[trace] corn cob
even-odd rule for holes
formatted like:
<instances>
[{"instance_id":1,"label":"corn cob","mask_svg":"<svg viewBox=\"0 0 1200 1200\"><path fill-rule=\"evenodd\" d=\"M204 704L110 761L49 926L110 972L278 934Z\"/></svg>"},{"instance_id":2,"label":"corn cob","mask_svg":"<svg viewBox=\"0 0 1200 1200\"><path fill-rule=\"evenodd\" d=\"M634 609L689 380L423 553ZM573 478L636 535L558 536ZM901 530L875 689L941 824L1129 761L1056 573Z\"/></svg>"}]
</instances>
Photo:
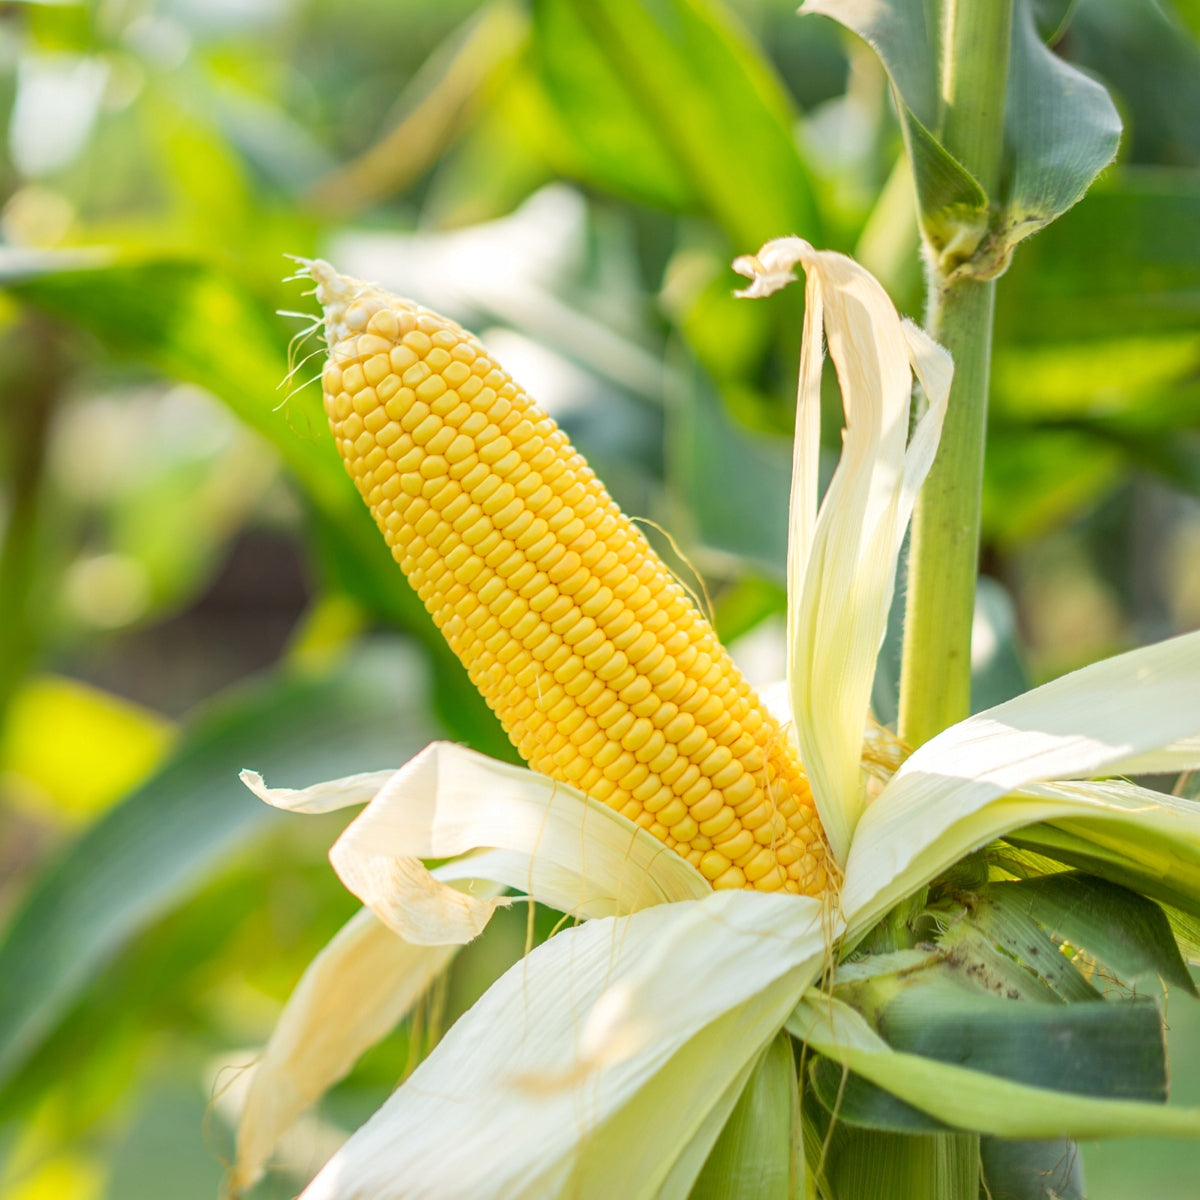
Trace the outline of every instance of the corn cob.
<instances>
[{"instance_id":1,"label":"corn cob","mask_svg":"<svg viewBox=\"0 0 1200 1200\"><path fill-rule=\"evenodd\" d=\"M826 886L826 856L810 788L789 739L741 677L706 620L550 418L497 365L478 341L454 322L316 262L306 264L324 311L329 357L323 375L326 412L345 465L413 587L525 760L536 770L613 807L690 861L718 888L743 887L817 894Z\"/></svg>"}]
</instances>

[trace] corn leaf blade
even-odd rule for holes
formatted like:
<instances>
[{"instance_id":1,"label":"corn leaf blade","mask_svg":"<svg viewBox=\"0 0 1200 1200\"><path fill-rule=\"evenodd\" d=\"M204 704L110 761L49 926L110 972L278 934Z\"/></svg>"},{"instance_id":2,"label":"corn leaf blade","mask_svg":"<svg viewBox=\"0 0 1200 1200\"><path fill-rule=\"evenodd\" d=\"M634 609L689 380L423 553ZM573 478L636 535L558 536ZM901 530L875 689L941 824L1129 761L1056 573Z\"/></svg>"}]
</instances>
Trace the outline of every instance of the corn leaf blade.
<instances>
[{"instance_id":1,"label":"corn leaf blade","mask_svg":"<svg viewBox=\"0 0 1200 1200\"><path fill-rule=\"evenodd\" d=\"M923 1111L954 1126L1002 1137L1022 1138L1151 1136L1193 1138L1200 1134L1200 1108L1147 1103L1142 1101L1101 1099L1019 1083L965 1067L893 1049L852 1008L833 998L806 998L786 1024L789 1032L810 1046Z\"/></svg>"},{"instance_id":2,"label":"corn leaf blade","mask_svg":"<svg viewBox=\"0 0 1200 1200\"><path fill-rule=\"evenodd\" d=\"M250 760L289 778L402 758L417 748L429 729L412 700L420 692L410 658L378 649L319 677L280 676L231 692L191 722L163 767L94 825L39 877L0 941L0 1077L8 1078L37 1048L97 970L138 931L177 902L229 853L263 830L274 817L273 811L253 798L236 780L237 771Z\"/></svg>"},{"instance_id":3,"label":"corn leaf blade","mask_svg":"<svg viewBox=\"0 0 1200 1200\"><path fill-rule=\"evenodd\" d=\"M806 170L793 137L791 104L769 65L721 7L710 0L671 0L660 6L631 5L615 0L541 0L535 5L534 48L542 78L581 154L574 171L613 190L674 211L706 210L725 231L734 247L750 248L792 229L818 238L819 220Z\"/></svg>"},{"instance_id":4,"label":"corn leaf blade","mask_svg":"<svg viewBox=\"0 0 1200 1200\"><path fill-rule=\"evenodd\" d=\"M809 0L802 11L827 15L861 36L879 55L892 81L913 167L924 234L947 272L979 250L980 263L975 269L986 275L1004 271L1015 245L1074 205L1116 152L1121 126L1115 107L1104 88L1050 52L1041 41L1030 0L1015 0L1005 123L1005 157L1000 194L988 197L979 183L940 142L938 31L928 19L924 0Z\"/></svg>"},{"instance_id":5,"label":"corn leaf blade","mask_svg":"<svg viewBox=\"0 0 1200 1200\"><path fill-rule=\"evenodd\" d=\"M1165 914L1153 900L1121 886L1074 871L991 885L987 895L998 910L1027 915L1059 943L1066 943L1094 960L1129 988L1141 982L1157 980L1195 995L1197 990L1182 958Z\"/></svg>"}]
</instances>

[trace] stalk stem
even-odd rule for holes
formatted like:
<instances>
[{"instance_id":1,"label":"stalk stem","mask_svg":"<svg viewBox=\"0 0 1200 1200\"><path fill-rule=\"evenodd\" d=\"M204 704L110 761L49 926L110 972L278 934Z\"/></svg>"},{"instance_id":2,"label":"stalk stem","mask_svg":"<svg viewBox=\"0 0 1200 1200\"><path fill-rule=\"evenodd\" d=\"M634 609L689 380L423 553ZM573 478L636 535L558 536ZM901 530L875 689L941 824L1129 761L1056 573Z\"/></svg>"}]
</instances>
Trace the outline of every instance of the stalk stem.
<instances>
[{"instance_id":1,"label":"stalk stem","mask_svg":"<svg viewBox=\"0 0 1200 1200\"><path fill-rule=\"evenodd\" d=\"M961 275L952 281L943 273L945 261L930 252L926 327L953 355L955 372L939 453L917 503L912 532L900 691L899 736L914 748L969 714L971 681L970 655L979 544L982 483L996 283ZM994 205L1001 176L1013 0L943 0L940 134L944 146L974 175ZM956 1162L961 1170L946 1172L921 1193L942 1200L974 1200L978 1193L978 1136L934 1134L929 1141L943 1162ZM921 891L890 915L887 934L898 946L911 942L925 899ZM981 230L964 230L968 253Z\"/></svg>"},{"instance_id":2,"label":"stalk stem","mask_svg":"<svg viewBox=\"0 0 1200 1200\"><path fill-rule=\"evenodd\" d=\"M964 276L948 282L931 256L926 326L954 357L955 375L938 456L919 498L913 523L901 679L899 734L913 749L970 713L970 651L979 542L982 479L995 292L995 283ZM1013 0L946 0L943 29L941 134L946 148L977 178L990 198L995 196L1001 172Z\"/></svg>"}]
</instances>

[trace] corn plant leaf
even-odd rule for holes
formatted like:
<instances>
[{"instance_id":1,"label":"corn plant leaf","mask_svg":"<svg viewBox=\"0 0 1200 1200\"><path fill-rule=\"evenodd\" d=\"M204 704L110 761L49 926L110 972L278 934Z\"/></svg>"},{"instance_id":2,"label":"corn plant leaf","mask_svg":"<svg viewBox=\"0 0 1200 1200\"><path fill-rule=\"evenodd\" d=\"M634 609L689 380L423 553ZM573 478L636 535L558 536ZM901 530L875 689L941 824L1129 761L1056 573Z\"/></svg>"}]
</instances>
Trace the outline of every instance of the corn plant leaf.
<instances>
[{"instance_id":1,"label":"corn plant leaf","mask_svg":"<svg viewBox=\"0 0 1200 1200\"><path fill-rule=\"evenodd\" d=\"M998 194L988 197L977 179L941 144L938 33L922 0L808 0L802 11L829 16L862 37L878 53L891 79L913 168L923 232L947 273L979 251L973 270L992 275L1004 269L1015 245L1071 207L1116 152L1121 123L1105 89L1051 53L1042 42L1030 0L1015 0L1005 123L1005 155Z\"/></svg>"},{"instance_id":2,"label":"corn plant leaf","mask_svg":"<svg viewBox=\"0 0 1200 1200\"><path fill-rule=\"evenodd\" d=\"M949 1131L952 1127L917 1108L845 1067L838 1062L822 1055L813 1055L808 1075L809 1094L815 1096L825 1111L838 1122L854 1128L911 1135Z\"/></svg>"},{"instance_id":3,"label":"corn plant leaf","mask_svg":"<svg viewBox=\"0 0 1200 1200\"><path fill-rule=\"evenodd\" d=\"M907 1200L918 1195L924 1200L944 1200L975 1195L978 1184L978 1153L974 1137L959 1133L941 1133L935 1136L861 1129L844 1122L830 1122L821 1105L811 1104L805 1108L805 1147L820 1182L819 1196L842 1200Z\"/></svg>"},{"instance_id":4,"label":"corn plant leaf","mask_svg":"<svg viewBox=\"0 0 1200 1200\"><path fill-rule=\"evenodd\" d=\"M880 58L891 80L912 166L924 234L938 254L955 240L959 230L970 230L971 250L982 238L987 226L989 198L973 175L941 145L936 132L939 118L938 31L923 0L807 0L800 13L828 16L864 39Z\"/></svg>"},{"instance_id":5,"label":"corn plant leaf","mask_svg":"<svg viewBox=\"0 0 1200 1200\"><path fill-rule=\"evenodd\" d=\"M66 677L40 675L29 678L13 697L0 738L0 768L31 784L59 820L82 821L95 816L121 797L163 759L176 733L167 719L115 695ZM63 745L72 745L71 755L62 754Z\"/></svg>"},{"instance_id":6,"label":"corn plant leaf","mask_svg":"<svg viewBox=\"0 0 1200 1200\"><path fill-rule=\"evenodd\" d=\"M976 932L989 926L986 893L964 917L948 918L951 928L936 952L921 958L915 951L873 956L838 969L833 995L853 1005L895 1049L955 1063L1004 1078L1087 1095L1162 1101L1166 1094L1166 1059L1158 1005L1146 998L1103 1003L1098 993L1083 986L1081 1003L1070 1003L1037 981L1015 958L1019 951L1029 952L1027 934L1015 949L998 941L999 954L989 958ZM813 1068L812 1083L831 1112L841 1105L840 1118L866 1127L913 1132L930 1129L930 1117L854 1075L843 1079L843 1067L828 1061ZM1041 955L1061 958L1048 938L1042 937Z\"/></svg>"},{"instance_id":7,"label":"corn plant leaf","mask_svg":"<svg viewBox=\"0 0 1200 1200\"><path fill-rule=\"evenodd\" d=\"M715 0L668 0L656 5L629 5L617 0L538 0L534 7L534 53L545 86L574 141L579 158L564 167L600 185L674 211L705 211L724 229L734 247L749 249L780 233L795 231L819 238L818 217L806 171L793 136L794 111L770 65Z\"/></svg>"},{"instance_id":8,"label":"corn plant leaf","mask_svg":"<svg viewBox=\"0 0 1200 1200\"><path fill-rule=\"evenodd\" d=\"M876 1024L884 1039L896 1050L946 1062L1032 1086L1096 1097L1161 1102L1167 1097L1165 1050L1159 1008L1151 999L1063 1004L1012 1000L966 987L939 971L916 973L876 1015Z\"/></svg>"},{"instance_id":9,"label":"corn plant leaf","mask_svg":"<svg viewBox=\"0 0 1200 1200\"><path fill-rule=\"evenodd\" d=\"M1200 163L1200 47L1196 39L1199 9L1194 0L1094 0L1079 5L1071 25L1069 43L1072 60L1107 83L1120 99L1129 130L1127 157L1136 163Z\"/></svg>"},{"instance_id":10,"label":"corn plant leaf","mask_svg":"<svg viewBox=\"0 0 1200 1200\"><path fill-rule=\"evenodd\" d=\"M1104 1099L1016 1082L960 1065L894 1049L851 1007L825 994L805 999L787 1023L789 1032L812 1047L908 1103L957 1128L970 1129L997 1136L1017 1138L1093 1137L1146 1135L1191 1138L1200 1134L1200 1108L1164 1105L1135 1100ZM1075 1007L1104 1010L1111 1006L1083 1005Z\"/></svg>"},{"instance_id":11,"label":"corn plant leaf","mask_svg":"<svg viewBox=\"0 0 1200 1200\"><path fill-rule=\"evenodd\" d=\"M956 907L945 919L950 927L938 944L952 955L964 957L994 991L1004 994L1010 991L1030 1000L1070 1002L1099 1001L1102 997L1044 930L1002 885L994 885L964 899L962 910Z\"/></svg>"},{"instance_id":12,"label":"corn plant leaf","mask_svg":"<svg viewBox=\"0 0 1200 1200\"><path fill-rule=\"evenodd\" d=\"M1004 406L1012 406L1008 395L1019 376L1019 363L1004 363L1004 353L1022 357L1026 347L1071 343L1091 344L1112 339L1149 338L1194 334L1200 315L1200 193L1195 170L1123 167L1106 176L1077 207L1027 246L999 290L997 322L1003 333L997 381ZM1154 355L1143 346L1141 356L1154 368Z\"/></svg>"},{"instance_id":13,"label":"corn plant leaf","mask_svg":"<svg viewBox=\"0 0 1200 1200\"><path fill-rule=\"evenodd\" d=\"M982 1178L989 1195L1007 1200L1086 1200L1082 1158L1078 1145L1067 1139L1034 1140L984 1137L980 1139L980 1165Z\"/></svg>"},{"instance_id":14,"label":"corn plant leaf","mask_svg":"<svg viewBox=\"0 0 1200 1200\"><path fill-rule=\"evenodd\" d=\"M1123 823L1125 837L1114 838L1099 827L1085 821L1057 820L1050 822L1034 822L1005 836L1013 845L1033 851L1066 865L1155 899L1189 920L1200 918L1200 867L1186 851L1176 860L1159 830L1139 828L1136 822ZM1187 814L1179 811L1173 819L1177 822Z\"/></svg>"},{"instance_id":15,"label":"corn plant leaf","mask_svg":"<svg viewBox=\"0 0 1200 1200\"><path fill-rule=\"evenodd\" d=\"M1073 15L1078 0L1032 0L1032 11L1039 34L1046 43L1052 45L1063 32Z\"/></svg>"},{"instance_id":16,"label":"corn plant leaf","mask_svg":"<svg viewBox=\"0 0 1200 1200\"><path fill-rule=\"evenodd\" d=\"M283 384L288 371L287 331L271 316L267 304L231 276L202 261L187 259L116 259L89 266L72 266L69 257L12 255L0 257L0 284L15 296L96 336L113 356L140 362L170 377L196 384L216 395L245 425L265 438L304 491L320 521L317 539L334 554L334 561L376 610L420 626L419 603L395 567L328 438L320 391L311 387L290 391Z\"/></svg>"},{"instance_id":17,"label":"corn plant leaf","mask_svg":"<svg viewBox=\"0 0 1200 1200\"><path fill-rule=\"evenodd\" d=\"M294 781L366 765L394 763L414 752L432 731L420 710L420 674L410 654L380 645L328 673L311 676L278 676L230 692L188 723L174 752L157 772L89 829L39 876L0 941L0 1075L7 1078L40 1044L95 973L131 937L178 901L235 850L277 817L237 781L237 771L250 762Z\"/></svg>"},{"instance_id":18,"label":"corn plant leaf","mask_svg":"<svg viewBox=\"0 0 1200 1200\"><path fill-rule=\"evenodd\" d=\"M1114 158L1121 135L1121 120L1105 88L1048 50L1040 38L1028 0L1019 0L1015 3L1005 128L1008 160L1000 226L993 234L998 262L1005 264L1014 246L1076 204L1095 177Z\"/></svg>"},{"instance_id":19,"label":"corn plant leaf","mask_svg":"<svg viewBox=\"0 0 1200 1200\"><path fill-rule=\"evenodd\" d=\"M1179 987L1193 995L1197 993L1162 909L1153 901L1124 887L1078 872L1064 872L1007 883L995 883L988 890L988 899L997 913L1026 914L1058 943L1066 943L1098 964L1102 977L1110 976L1130 988L1148 980Z\"/></svg>"}]
</instances>

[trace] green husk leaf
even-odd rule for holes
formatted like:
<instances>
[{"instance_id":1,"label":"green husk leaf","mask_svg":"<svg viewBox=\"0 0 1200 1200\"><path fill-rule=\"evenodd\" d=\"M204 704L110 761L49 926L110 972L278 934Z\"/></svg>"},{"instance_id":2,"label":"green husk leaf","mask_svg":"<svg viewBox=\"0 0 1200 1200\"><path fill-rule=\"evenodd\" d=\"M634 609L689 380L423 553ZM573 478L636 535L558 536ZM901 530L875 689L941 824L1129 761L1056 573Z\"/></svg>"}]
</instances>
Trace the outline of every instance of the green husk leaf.
<instances>
[{"instance_id":1,"label":"green husk leaf","mask_svg":"<svg viewBox=\"0 0 1200 1200\"><path fill-rule=\"evenodd\" d=\"M953 1200L976 1193L978 1176L977 1138L959 1133L912 1135L861 1129L836 1121L830 1131L827 1126L819 1144L824 1151L819 1194L822 1200L908 1200L919 1195L924 1200Z\"/></svg>"},{"instance_id":2,"label":"green husk leaf","mask_svg":"<svg viewBox=\"0 0 1200 1200\"><path fill-rule=\"evenodd\" d=\"M787 1200L795 1194L794 1177L798 1165L795 1161L799 1099L798 1084L790 1037L781 1033L767 1046L693 1186L691 1197L696 1200Z\"/></svg>"},{"instance_id":3,"label":"green husk leaf","mask_svg":"<svg viewBox=\"0 0 1200 1200\"><path fill-rule=\"evenodd\" d=\"M1159 1007L1149 998L1100 1003L1099 994L1084 985L1082 1003L1067 1003L1037 975L1006 954L1004 942L997 939L992 957L979 956L979 943L985 940L979 927L964 937L957 931L971 920L962 916L940 949L922 961L909 954L880 956L884 967L896 962L896 968L868 975L870 958L839 971L834 980L834 996L853 1005L894 1049L958 1064L1023 1083L1089 1095L1159 1101L1166 1097L1165 1049ZM1042 938L1041 955L1061 957L1051 940L1034 927L1033 936ZM1016 948L1029 941L1029 930L1009 921ZM997 924L984 910L983 923Z\"/></svg>"},{"instance_id":4,"label":"green husk leaf","mask_svg":"<svg viewBox=\"0 0 1200 1200\"><path fill-rule=\"evenodd\" d=\"M1012 903L1012 894L1001 885L991 885L983 892L966 900L965 910L950 917L951 928L940 944L952 954L972 964L973 977L978 983L987 978L992 989L1001 995L1014 990L1024 999L1065 1002L1098 1001L1102 996L1059 950L1054 940L1021 905Z\"/></svg>"},{"instance_id":5,"label":"green husk leaf","mask_svg":"<svg viewBox=\"0 0 1200 1200\"><path fill-rule=\"evenodd\" d=\"M1065 943L1099 963L1097 978L1104 979L1110 972L1120 984L1132 988L1151 979L1182 988L1193 996L1197 994L1166 917L1158 904L1124 887L1078 872L1065 872L1016 882L995 884L988 891L995 912L1017 917L1024 912L1058 943Z\"/></svg>"},{"instance_id":6,"label":"green husk leaf","mask_svg":"<svg viewBox=\"0 0 1200 1200\"><path fill-rule=\"evenodd\" d=\"M1020 1083L960 1065L893 1049L851 1007L827 995L816 994L805 999L787 1022L787 1030L812 1048L841 1063L910 1104L950 1124L996 1136L1019 1138L1085 1138L1145 1135L1192 1138L1200 1136L1200 1108L1176 1107L1139 1101L1103 1099ZM1079 1005L1073 1008L1105 1011L1112 1006Z\"/></svg>"},{"instance_id":7,"label":"green husk leaf","mask_svg":"<svg viewBox=\"0 0 1200 1200\"><path fill-rule=\"evenodd\" d=\"M1134 823L1121 823L1119 838L1112 838L1098 823L1064 820L1030 825L1006 836L1015 846L1035 852L1158 901L1194 918L1200 918L1200 869L1180 852L1169 856L1164 851L1164 839L1153 829L1144 831Z\"/></svg>"},{"instance_id":8,"label":"green husk leaf","mask_svg":"<svg viewBox=\"0 0 1200 1200\"><path fill-rule=\"evenodd\" d=\"M1031 1085L1084 1095L1159 1102L1166 1098L1165 1045L1158 1006L1151 1000L1066 1004L1008 1000L968 989L931 971L925 978L912 979L878 1015L877 1028L893 1048Z\"/></svg>"},{"instance_id":9,"label":"green husk leaf","mask_svg":"<svg viewBox=\"0 0 1200 1200\"><path fill-rule=\"evenodd\" d=\"M1077 1144L1067 1139L1040 1140L1020 1139L980 1138L981 1175L989 1196L1005 1200L1086 1200L1081 1155Z\"/></svg>"},{"instance_id":10,"label":"green husk leaf","mask_svg":"<svg viewBox=\"0 0 1200 1200\"><path fill-rule=\"evenodd\" d=\"M831 1116L841 1123L860 1128L888 1132L910 1134L948 1131L951 1127L877 1086L833 1060L822 1056L815 1056L808 1077L811 1092Z\"/></svg>"}]
</instances>

